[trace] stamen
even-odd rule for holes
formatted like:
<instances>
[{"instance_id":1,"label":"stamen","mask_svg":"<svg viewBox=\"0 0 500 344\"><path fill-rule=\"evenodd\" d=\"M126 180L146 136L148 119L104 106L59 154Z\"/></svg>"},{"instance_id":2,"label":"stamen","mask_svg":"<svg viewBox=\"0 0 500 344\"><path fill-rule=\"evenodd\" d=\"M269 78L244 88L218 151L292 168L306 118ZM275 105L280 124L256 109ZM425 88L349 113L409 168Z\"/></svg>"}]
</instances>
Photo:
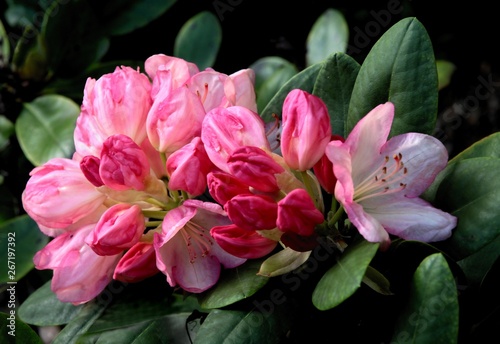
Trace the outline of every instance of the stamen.
<instances>
[{"instance_id":1,"label":"stamen","mask_svg":"<svg viewBox=\"0 0 500 344\"><path fill-rule=\"evenodd\" d=\"M187 222L181 231L182 235L187 247L189 254L190 262L193 264L198 257L197 253L201 253L202 258L208 255L211 249L213 242L211 236L207 234L205 229L198 225L191 222Z\"/></svg>"},{"instance_id":2,"label":"stamen","mask_svg":"<svg viewBox=\"0 0 500 344\"><path fill-rule=\"evenodd\" d=\"M357 202L384 194L384 195L401 191L405 189L407 184L400 181L407 175L408 170L402 161L402 154L398 153L393 156L394 163L389 166L385 166L391 159L386 155L384 161L382 164L381 168L377 169L370 175L357 185L355 187L355 192L354 200ZM395 185L399 185L396 188Z\"/></svg>"}]
</instances>

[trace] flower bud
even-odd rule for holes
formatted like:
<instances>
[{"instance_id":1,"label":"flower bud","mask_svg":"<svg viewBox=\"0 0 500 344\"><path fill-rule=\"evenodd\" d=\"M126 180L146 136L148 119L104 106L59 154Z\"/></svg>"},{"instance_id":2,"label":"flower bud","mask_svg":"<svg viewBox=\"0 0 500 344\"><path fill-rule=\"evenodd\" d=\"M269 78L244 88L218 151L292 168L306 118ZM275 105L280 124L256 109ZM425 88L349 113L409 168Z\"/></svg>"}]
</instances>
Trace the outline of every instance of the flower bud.
<instances>
[{"instance_id":1,"label":"flower bud","mask_svg":"<svg viewBox=\"0 0 500 344\"><path fill-rule=\"evenodd\" d=\"M283 104L282 121L283 126L281 140L281 151L287 165L296 170L303 171L310 169L323 156L326 146L330 140L331 134L331 129L330 120L327 107L320 98L299 89L295 89L288 94Z\"/></svg>"},{"instance_id":2,"label":"flower bud","mask_svg":"<svg viewBox=\"0 0 500 344\"><path fill-rule=\"evenodd\" d=\"M82 158L80 162L80 169L87 179L93 185L97 187L104 185L104 184L99 174L100 159L94 156L89 155Z\"/></svg>"},{"instance_id":3,"label":"flower bud","mask_svg":"<svg viewBox=\"0 0 500 344\"><path fill-rule=\"evenodd\" d=\"M330 194L334 194L335 187L337 180L333 172L333 165L329 158L324 154L320 159L313 167L313 171L323 189ZM337 135L332 135L331 140L339 140L343 142L345 141L341 136Z\"/></svg>"},{"instance_id":4,"label":"flower bud","mask_svg":"<svg viewBox=\"0 0 500 344\"><path fill-rule=\"evenodd\" d=\"M276 162L263 150L257 147L249 146L244 146L235 150L230 156L227 161L227 165L230 173L243 182L262 192L274 192L279 190L275 174L284 172L284 168Z\"/></svg>"},{"instance_id":5,"label":"flower bud","mask_svg":"<svg viewBox=\"0 0 500 344\"><path fill-rule=\"evenodd\" d=\"M207 179L208 189L211 196L220 204L224 206L229 200L237 195L244 194L250 194L249 187L247 184L243 183L238 179L232 175L225 172L219 171L212 171L207 175Z\"/></svg>"},{"instance_id":6,"label":"flower bud","mask_svg":"<svg viewBox=\"0 0 500 344\"><path fill-rule=\"evenodd\" d=\"M99 169L99 173L104 184L109 187L116 190L126 190L133 189L141 191L145 189L145 183L146 177L150 175L150 167L148 159L143 150L130 138L124 135L112 135L104 143L101 156L101 161Z\"/></svg>"},{"instance_id":7,"label":"flower bud","mask_svg":"<svg viewBox=\"0 0 500 344\"><path fill-rule=\"evenodd\" d=\"M250 259L263 257L274 250L278 242L261 236L258 232L242 229L233 224L229 225L221 226L216 226L211 229L210 233L215 240L223 250L234 256L242 258Z\"/></svg>"},{"instance_id":8,"label":"flower bud","mask_svg":"<svg viewBox=\"0 0 500 344\"><path fill-rule=\"evenodd\" d=\"M234 224L243 229L250 230L261 230L272 229L276 227L277 213L278 205L271 197L263 195L239 195L234 197L226 203L224 208L228 214L228 216Z\"/></svg>"},{"instance_id":9,"label":"flower bud","mask_svg":"<svg viewBox=\"0 0 500 344\"><path fill-rule=\"evenodd\" d=\"M99 255L113 255L121 253L124 250L131 247L139 241L145 229L145 220L143 215L139 206L125 203L120 203L111 207L102 215L95 228L86 239L87 244Z\"/></svg>"},{"instance_id":10,"label":"flower bud","mask_svg":"<svg viewBox=\"0 0 500 344\"><path fill-rule=\"evenodd\" d=\"M159 271L156 265L156 253L153 244L148 243L138 242L127 251L120 260L114 271L113 279L128 283L137 282L154 275L159 272Z\"/></svg>"},{"instance_id":11,"label":"flower bud","mask_svg":"<svg viewBox=\"0 0 500 344\"><path fill-rule=\"evenodd\" d=\"M280 230L284 232L291 231L303 236L309 236L313 234L315 226L324 222L324 216L315 206L313 201L308 193L303 189L296 189L291 192L283 199L278 202L278 212L277 225Z\"/></svg>"}]
</instances>

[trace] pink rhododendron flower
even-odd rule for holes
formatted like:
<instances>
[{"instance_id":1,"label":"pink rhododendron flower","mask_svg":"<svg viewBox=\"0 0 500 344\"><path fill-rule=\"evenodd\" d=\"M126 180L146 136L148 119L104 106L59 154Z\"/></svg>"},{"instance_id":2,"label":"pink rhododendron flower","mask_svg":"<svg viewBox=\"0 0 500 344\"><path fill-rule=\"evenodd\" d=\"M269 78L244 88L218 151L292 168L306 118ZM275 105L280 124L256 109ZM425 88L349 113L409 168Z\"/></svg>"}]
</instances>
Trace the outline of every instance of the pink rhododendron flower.
<instances>
[{"instance_id":1,"label":"pink rhododendron flower","mask_svg":"<svg viewBox=\"0 0 500 344\"><path fill-rule=\"evenodd\" d=\"M86 239L86 243L99 255L116 255L131 247L139 241L145 229L145 219L139 206L126 203L119 203L108 208L101 217L93 230Z\"/></svg>"},{"instance_id":2,"label":"pink rhododendron flower","mask_svg":"<svg viewBox=\"0 0 500 344\"><path fill-rule=\"evenodd\" d=\"M166 165L169 177L169 189L174 190L183 190L194 196L198 196L204 193L207 187L207 174L211 171L215 169L215 167L206 154L203 144L199 137L195 137L191 142L175 152L168 157Z\"/></svg>"},{"instance_id":3,"label":"pink rhododendron flower","mask_svg":"<svg viewBox=\"0 0 500 344\"><path fill-rule=\"evenodd\" d=\"M244 183L237 178L230 174L220 171L212 171L207 175L207 179L208 189L211 196L220 204L224 206L229 200L238 195L243 194L251 194L248 184Z\"/></svg>"},{"instance_id":4,"label":"pink rhododendron flower","mask_svg":"<svg viewBox=\"0 0 500 344\"><path fill-rule=\"evenodd\" d=\"M257 107L255 89L254 85L255 83L255 72L251 69L243 69L228 76L231 82L226 81L224 86L227 99L229 99L232 105L242 106L254 112L257 112Z\"/></svg>"},{"instance_id":5,"label":"pink rhododendron flower","mask_svg":"<svg viewBox=\"0 0 500 344\"><path fill-rule=\"evenodd\" d=\"M97 80L89 78L86 84L80 115L77 120L74 137L76 151L81 157L89 155L99 157L103 142L110 136L114 134L124 134L139 144L146 138L146 118L152 104L151 95L151 84L146 75L139 72L129 67L117 67L113 73L105 74Z\"/></svg>"},{"instance_id":6,"label":"pink rhododendron flower","mask_svg":"<svg viewBox=\"0 0 500 344\"><path fill-rule=\"evenodd\" d=\"M172 286L179 286L187 291L198 293L206 290L213 286L219 278L222 264L226 269L241 265L246 260L234 256L222 250L210 234L210 228L219 225L226 225L230 222L222 208L218 204L192 200L186 200L183 204L167 213L163 221L161 233L155 233L154 240L154 245L156 252L158 269L167 276L167 282Z\"/></svg>"},{"instance_id":7,"label":"pink rhododendron flower","mask_svg":"<svg viewBox=\"0 0 500 344\"><path fill-rule=\"evenodd\" d=\"M326 192L330 194L334 194L335 187L337 180L333 172L333 164L324 153L320 159L313 167L314 174L317 178L321 186ZM339 140L343 142L345 141L344 138L338 135L332 135L330 140Z\"/></svg>"},{"instance_id":8,"label":"pink rhododendron flower","mask_svg":"<svg viewBox=\"0 0 500 344\"><path fill-rule=\"evenodd\" d=\"M53 158L43 165L35 168L30 173L30 178L22 194L23 207L30 217L43 226L51 228L64 228L73 224L93 212L101 206L106 196L101 193L89 182L80 169L80 165L78 161L60 158Z\"/></svg>"},{"instance_id":9,"label":"pink rhododendron flower","mask_svg":"<svg viewBox=\"0 0 500 344\"><path fill-rule=\"evenodd\" d=\"M85 244L84 239L94 227L94 223L82 227L75 231L67 232L55 238L51 241L41 250L37 252L33 260L37 269L53 269L53 275L51 286L52 290L62 302L70 302L76 305L87 302L96 297L108 284L112 279L113 271L121 255L100 256L93 251L90 247Z\"/></svg>"},{"instance_id":10,"label":"pink rhododendron flower","mask_svg":"<svg viewBox=\"0 0 500 344\"><path fill-rule=\"evenodd\" d=\"M384 248L390 243L389 233L405 239L432 242L448 238L457 221L454 216L433 207L427 202L418 197L433 181L438 173L447 165L448 155L446 149L440 141L431 136L418 133L407 133L393 137L387 141L394 115L394 104L387 102L376 107L360 120L344 142L334 140L327 145L326 154L333 164L333 171L338 180L335 189L335 197L343 206L350 220L364 238L371 242L381 242Z\"/></svg>"},{"instance_id":11,"label":"pink rhododendron flower","mask_svg":"<svg viewBox=\"0 0 500 344\"><path fill-rule=\"evenodd\" d=\"M156 265L156 253L153 244L150 243L138 242L127 251L122 257L118 263L114 271L113 279L128 283L141 281L158 273L159 271Z\"/></svg>"},{"instance_id":12,"label":"pink rhododendron flower","mask_svg":"<svg viewBox=\"0 0 500 344\"><path fill-rule=\"evenodd\" d=\"M171 75L170 79L172 88L177 88L181 86L193 75L199 72L197 65L177 57L160 54L156 54L147 58L145 62L145 71L153 81L154 80L158 70L168 71Z\"/></svg>"},{"instance_id":13,"label":"pink rhododendron flower","mask_svg":"<svg viewBox=\"0 0 500 344\"><path fill-rule=\"evenodd\" d=\"M282 120L281 150L284 160L290 168L301 171L307 170L313 167L323 155L326 146L330 140L331 134L331 128L329 114L326 106L320 98L302 90L295 89L288 93L283 105Z\"/></svg>"},{"instance_id":14,"label":"pink rhododendron flower","mask_svg":"<svg viewBox=\"0 0 500 344\"><path fill-rule=\"evenodd\" d=\"M240 228L250 230L272 229L276 227L278 205L274 199L265 195L241 194L232 198L225 204L224 208L228 214L232 222Z\"/></svg>"}]
</instances>

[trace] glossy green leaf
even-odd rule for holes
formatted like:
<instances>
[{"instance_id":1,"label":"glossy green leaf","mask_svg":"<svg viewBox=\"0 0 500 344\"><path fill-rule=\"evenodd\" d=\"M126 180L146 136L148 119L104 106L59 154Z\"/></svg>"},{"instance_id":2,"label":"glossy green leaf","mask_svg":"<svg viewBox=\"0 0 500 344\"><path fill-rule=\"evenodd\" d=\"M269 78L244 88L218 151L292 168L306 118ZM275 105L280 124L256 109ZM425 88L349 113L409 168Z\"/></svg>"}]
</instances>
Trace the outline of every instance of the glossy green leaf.
<instances>
[{"instance_id":1,"label":"glossy green leaf","mask_svg":"<svg viewBox=\"0 0 500 344\"><path fill-rule=\"evenodd\" d=\"M15 309L6 309L6 312L0 312L0 341L5 344L10 343L35 344L45 344L42 340L32 328L25 323L15 317ZM10 313L12 310L14 314Z\"/></svg>"},{"instance_id":2,"label":"glossy green leaf","mask_svg":"<svg viewBox=\"0 0 500 344\"><path fill-rule=\"evenodd\" d=\"M9 139L15 131L14 128L14 124L6 117L0 114L0 151L2 150L8 145Z\"/></svg>"},{"instance_id":3,"label":"glossy green leaf","mask_svg":"<svg viewBox=\"0 0 500 344\"><path fill-rule=\"evenodd\" d=\"M254 300L253 304L255 307L252 311L224 310L214 310L209 313L197 333L194 344L248 343L271 344L283 343L290 328L294 310L289 309L286 304L276 304L269 300Z\"/></svg>"},{"instance_id":4,"label":"glossy green leaf","mask_svg":"<svg viewBox=\"0 0 500 344\"><path fill-rule=\"evenodd\" d=\"M384 295L391 295L393 294L390 288L390 283L388 279L384 275L374 268L369 265L363 278L363 282L372 289L377 292Z\"/></svg>"},{"instance_id":5,"label":"glossy green leaf","mask_svg":"<svg viewBox=\"0 0 500 344\"><path fill-rule=\"evenodd\" d=\"M28 215L24 215L8 220L0 225L0 256L5 258L4 263L0 267L0 283L11 281L18 281L34 268L33 257L36 252L44 247L48 241L48 237L43 234L39 229L37 225Z\"/></svg>"},{"instance_id":6,"label":"glossy green leaf","mask_svg":"<svg viewBox=\"0 0 500 344\"><path fill-rule=\"evenodd\" d=\"M51 344L72 344L77 343L80 336L86 333L95 321L99 318L106 308L107 304L97 300L95 301L91 301L83 305L81 309L71 321L62 329Z\"/></svg>"},{"instance_id":7,"label":"glossy green leaf","mask_svg":"<svg viewBox=\"0 0 500 344\"><path fill-rule=\"evenodd\" d=\"M164 316L160 318L150 321L145 321L139 322L130 326L124 327L102 332L94 333L86 333L78 338L76 344L92 344L96 343L117 344L139 344L162 343L190 343L190 339L188 335L187 329L190 313L186 312Z\"/></svg>"},{"instance_id":8,"label":"glossy green leaf","mask_svg":"<svg viewBox=\"0 0 500 344\"><path fill-rule=\"evenodd\" d=\"M95 5L95 10L98 16L101 30L107 35L123 35L145 26L162 15L172 6L176 3L176 0L111 0L104 2L94 1Z\"/></svg>"},{"instance_id":9,"label":"glossy green leaf","mask_svg":"<svg viewBox=\"0 0 500 344\"><path fill-rule=\"evenodd\" d=\"M438 89L440 90L448 86L454 73L456 69L456 65L449 61L445 60L436 60L436 64L438 76Z\"/></svg>"},{"instance_id":10,"label":"glossy green leaf","mask_svg":"<svg viewBox=\"0 0 500 344\"><path fill-rule=\"evenodd\" d=\"M448 163L447 167L439 174L429 188L423 193L421 197L431 202L434 200L437 189L444 178L453 171L455 163L466 159L482 157L500 158L500 132L496 132L478 141L463 151L458 154L452 159Z\"/></svg>"},{"instance_id":11,"label":"glossy green leaf","mask_svg":"<svg viewBox=\"0 0 500 344\"><path fill-rule=\"evenodd\" d=\"M69 322L79 313L83 306L84 305L75 306L70 303L66 303L59 301L54 293L50 289L51 281L48 281L41 287L29 295L27 299L22 303L18 309L18 314L21 320L29 324L37 326L48 326L63 325Z\"/></svg>"},{"instance_id":12,"label":"glossy green leaf","mask_svg":"<svg viewBox=\"0 0 500 344\"><path fill-rule=\"evenodd\" d=\"M265 107L282 86L292 77L298 73L298 70L296 66L283 58L275 56L268 56L260 59L253 63L250 67L255 73L255 81L254 85L256 94L257 106L259 112L265 108Z\"/></svg>"},{"instance_id":13,"label":"glossy green leaf","mask_svg":"<svg viewBox=\"0 0 500 344\"><path fill-rule=\"evenodd\" d=\"M335 9L329 8L320 15L313 25L306 40L306 46L307 50L306 57L306 65L309 66L322 61L332 54L338 52L346 52L349 35L349 27L343 13Z\"/></svg>"},{"instance_id":14,"label":"glossy green leaf","mask_svg":"<svg viewBox=\"0 0 500 344\"><path fill-rule=\"evenodd\" d=\"M282 111L283 102L290 91L294 89L301 89L310 93L312 93L318 74L322 66L322 63L318 63L307 68L295 75L285 83L269 102L266 107L262 110L261 115L265 122L269 122L273 120L273 114L280 116Z\"/></svg>"},{"instance_id":15,"label":"glossy green leaf","mask_svg":"<svg viewBox=\"0 0 500 344\"><path fill-rule=\"evenodd\" d=\"M37 98L31 102L23 104L23 108L15 124L16 133L21 147L26 157L33 165L37 166L46 162L52 158L61 157L70 158L74 151L73 134L77 118L80 112L80 108L75 102L68 98L58 95L45 95Z\"/></svg>"},{"instance_id":16,"label":"glossy green leaf","mask_svg":"<svg viewBox=\"0 0 500 344\"><path fill-rule=\"evenodd\" d=\"M347 248L339 259L322 277L315 288L312 295L312 299L314 306L320 310L327 310L335 307L353 295L360 286L366 273L368 266L378 250L379 244L363 240L353 244Z\"/></svg>"},{"instance_id":17,"label":"glossy green leaf","mask_svg":"<svg viewBox=\"0 0 500 344\"><path fill-rule=\"evenodd\" d=\"M181 28L175 40L174 47L174 55L196 64L201 71L208 67L212 67L217 57L222 39L222 29L216 16L211 12L207 11L203 11L189 19Z\"/></svg>"},{"instance_id":18,"label":"glossy green leaf","mask_svg":"<svg viewBox=\"0 0 500 344\"><path fill-rule=\"evenodd\" d=\"M362 64L355 83L350 103L347 125L347 132L350 132L357 122L376 106L389 101L395 103L395 116L390 135L395 135L408 132L419 132L431 134L434 130L437 116L438 94L438 78L432 45L426 30L418 20L412 17L408 17L399 21L380 37L371 50Z\"/></svg>"},{"instance_id":19,"label":"glossy green leaf","mask_svg":"<svg viewBox=\"0 0 500 344\"><path fill-rule=\"evenodd\" d=\"M110 294L109 304L107 308L100 318L96 320L88 331L90 333L108 331L116 328L120 328L134 325L142 322L160 318L166 315L184 312L191 312L200 308L196 298L194 296L186 297L174 294L170 296L170 290L162 283L157 287L147 283L142 282L130 284L124 289L123 285L118 284L118 288L109 288L115 292ZM146 289L149 293L143 293ZM163 275L158 277L164 278ZM154 281L159 282L155 278ZM113 283L121 283L116 281Z\"/></svg>"},{"instance_id":20,"label":"glossy green leaf","mask_svg":"<svg viewBox=\"0 0 500 344\"><path fill-rule=\"evenodd\" d=\"M458 260L462 259L476 252L497 238L500 234L500 214L497 209L500 202L500 180L497 175L500 168L500 158L471 158L455 162L452 169L442 181L437 189L435 203L441 208L458 217L457 227L453 231L452 237L446 241L447 251Z\"/></svg>"},{"instance_id":21,"label":"glossy green leaf","mask_svg":"<svg viewBox=\"0 0 500 344\"><path fill-rule=\"evenodd\" d=\"M215 286L202 294L198 297L201 307L206 309L217 308L221 308L247 298L253 295L265 285L269 280L269 278L256 275L263 260L250 260L239 267L223 271L219 280Z\"/></svg>"},{"instance_id":22,"label":"glossy green leaf","mask_svg":"<svg viewBox=\"0 0 500 344\"><path fill-rule=\"evenodd\" d=\"M444 257L439 253L431 255L424 259L417 269L414 274L408 302L398 319L393 337L391 342L400 343L458 343L459 311L456 286L453 276Z\"/></svg>"},{"instance_id":23,"label":"glossy green leaf","mask_svg":"<svg viewBox=\"0 0 500 344\"><path fill-rule=\"evenodd\" d=\"M341 53L335 53L328 57L325 61L319 73L313 88L313 94L321 98L325 103L328 109L332 130L332 134L336 134L343 137L347 137L346 127L349 105L354 84L360 68L360 66L351 56Z\"/></svg>"},{"instance_id":24,"label":"glossy green leaf","mask_svg":"<svg viewBox=\"0 0 500 344\"><path fill-rule=\"evenodd\" d=\"M8 36L4 26L1 20L0 21L0 62L2 65L6 65L9 63L10 59L10 40Z\"/></svg>"},{"instance_id":25,"label":"glossy green leaf","mask_svg":"<svg viewBox=\"0 0 500 344\"><path fill-rule=\"evenodd\" d=\"M478 286L494 263L500 256L500 236L497 236L496 238L476 252L457 262L463 271L471 285Z\"/></svg>"}]
</instances>

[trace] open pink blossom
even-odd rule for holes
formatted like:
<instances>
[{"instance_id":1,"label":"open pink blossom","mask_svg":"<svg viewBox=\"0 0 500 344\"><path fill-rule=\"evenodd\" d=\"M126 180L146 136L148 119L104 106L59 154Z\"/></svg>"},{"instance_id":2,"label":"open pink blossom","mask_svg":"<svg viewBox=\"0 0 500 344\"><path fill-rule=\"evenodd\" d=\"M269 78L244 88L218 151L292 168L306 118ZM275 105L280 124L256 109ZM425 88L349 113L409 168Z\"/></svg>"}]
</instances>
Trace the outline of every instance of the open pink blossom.
<instances>
[{"instance_id":1,"label":"open pink blossom","mask_svg":"<svg viewBox=\"0 0 500 344\"><path fill-rule=\"evenodd\" d=\"M53 275L51 286L52 291L56 294L57 298L63 302L70 302L76 305L87 302L96 297L108 284L112 279L113 271L119 260L121 255L101 256L97 254L85 243L84 239L94 227L95 224L90 224L80 228L75 231L67 232L57 237L50 242L41 250L36 253L33 260L36 268L41 270L46 269L53 269Z\"/></svg>"},{"instance_id":2,"label":"open pink blossom","mask_svg":"<svg viewBox=\"0 0 500 344\"><path fill-rule=\"evenodd\" d=\"M257 112L257 107L255 89L254 85L255 83L255 72L251 69L243 69L230 75L224 86L226 97L231 104L242 106L252 111Z\"/></svg>"},{"instance_id":3,"label":"open pink blossom","mask_svg":"<svg viewBox=\"0 0 500 344\"><path fill-rule=\"evenodd\" d=\"M34 168L30 173L30 177L22 194L23 207L31 218L44 227L55 228L64 228L75 223L84 217L92 213L101 206L106 196L99 192L87 179L82 172L78 161L61 158L55 158L50 160L41 166Z\"/></svg>"},{"instance_id":4,"label":"open pink blossom","mask_svg":"<svg viewBox=\"0 0 500 344\"><path fill-rule=\"evenodd\" d=\"M172 286L178 286L187 291L195 293L203 292L213 286L218 281L222 265L227 268L232 268L240 265L246 261L223 251L210 234L210 228L219 225L226 225L230 223L222 208L218 204L193 200L187 200L183 204L167 213L163 221L161 233L154 236L154 245L156 252L156 261L158 269L167 276L167 282Z\"/></svg>"},{"instance_id":5,"label":"open pink blossom","mask_svg":"<svg viewBox=\"0 0 500 344\"><path fill-rule=\"evenodd\" d=\"M146 75L139 72L129 67L116 67L114 72L103 75L97 80L89 78L86 83L80 115L77 120L74 137L76 151L81 157L90 155L99 157L102 145L108 136L115 134L123 134L132 138L136 143L140 144L146 136L146 117L152 104L151 95L151 84Z\"/></svg>"},{"instance_id":6,"label":"open pink blossom","mask_svg":"<svg viewBox=\"0 0 500 344\"><path fill-rule=\"evenodd\" d=\"M177 88L184 84L191 76L199 72L197 65L180 58L163 54L155 54L146 59L145 64L144 62L146 72L153 81L157 74L158 70L168 71L171 75L171 88Z\"/></svg>"},{"instance_id":7,"label":"open pink blossom","mask_svg":"<svg viewBox=\"0 0 500 344\"><path fill-rule=\"evenodd\" d=\"M301 171L304 171L309 169L320 160L324 153L324 149L330 140L331 134L331 129L330 120L327 107L320 98L305 91L298 89L293 89L286 97L283 104L282 121L281 151L286 163L290 168Z\"/></svg>"},{"instance_id":8,"label":"open pink blossom","mask_svg":"<svg viewBox=\"0 0 500 344\"><path fill-rule=\"evenodd\" d=\"M418 196L427 189L441 170L447 165L448 155L446 149L440 141L431 136L419 133L407 133L393 137L387 141L394 116L394 104L387 102L376 107L357 123L345 141L332 141L327 145L326 154L333 164L333 170L336 177L335 197L343 206L350 220L364 238L371 242L380 242L385 249L390 243L389 233L405 239L432 242L447 239L458 221L454 216L435 208Z\"/></svg>"}]
</instances>

